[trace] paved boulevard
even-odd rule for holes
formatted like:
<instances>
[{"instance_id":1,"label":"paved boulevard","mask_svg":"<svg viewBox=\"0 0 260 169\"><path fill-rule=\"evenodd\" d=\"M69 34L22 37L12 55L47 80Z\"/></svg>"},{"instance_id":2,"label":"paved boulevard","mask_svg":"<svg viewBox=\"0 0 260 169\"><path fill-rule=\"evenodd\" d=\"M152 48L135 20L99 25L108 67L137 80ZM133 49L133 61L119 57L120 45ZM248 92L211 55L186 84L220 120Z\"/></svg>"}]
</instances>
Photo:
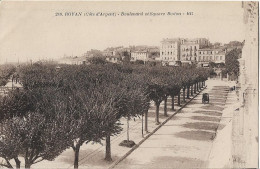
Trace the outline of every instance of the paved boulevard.
<instances>
[{"instance_id":1,"label":"paved boulevard","mask_svg":"<svg viewBox=\"0 0 260 169\"><path fill-rule=\"evenodd\" d=\"M208 84L208 88L203 91L209 93L210 97L210 104L202 104L202 94L199 95L183 109L180 113L176 115L163 126L154 134L149 138L138 148L125 159L118 164L115 168L204 168L208 166L208 161L210 153L217 130L223 128L220 124L223 110L224 110L228 94L229 87L224 83L215 85L217 84Z\"/></svg>"}]
</instances>

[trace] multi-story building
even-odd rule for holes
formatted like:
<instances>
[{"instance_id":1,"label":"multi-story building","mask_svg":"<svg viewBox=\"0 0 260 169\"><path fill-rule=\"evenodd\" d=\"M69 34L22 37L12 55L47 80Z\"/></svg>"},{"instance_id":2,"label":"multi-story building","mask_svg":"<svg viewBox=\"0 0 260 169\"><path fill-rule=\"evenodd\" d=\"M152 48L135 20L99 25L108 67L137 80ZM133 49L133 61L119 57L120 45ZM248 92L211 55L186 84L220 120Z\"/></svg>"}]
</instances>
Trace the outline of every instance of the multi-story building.
<instances>
[{"instance_id":1,"label":"multi-story building","mask_svg":"<svg viewBox=\"0 0 260 169\"><path fill-rule=\"evenodd\" d=\"M161 41L160 52L160 59L164 65L165 64L167 63L169 64L173 64L177 63L175 62L180 60L180 38L169 39L167 38L168 39L164 39Z\"/></svg>"},{"instance_id":2,"label":"multi-story building","mask_svg":"<svg viewBox=\"0 0 260 169\"><path fill-rule=\"evenodd\" d=\"M137 51L131 51L131 61L134 61L141 60L145 62L148 61L149 55L149 54L148 50L141 50Z\"/></svg>"},{"instance_id":3,"label":"multi-story building","mask_svg":"<svg viewBox=\"0 0 260 169\"><path fill-rule=\"evenodd\" d=\"M224 50L220 48L221 49L208 48L204 48L202 49L198 49L197 62L201 63L199 64L204 63L214 62L217 63L225 63L225 54L226 54L225 50Z\"/></svg>"},{"instance_id":4,"label":"multi-story building","mask_svg":"<svg viewBox=\"0 0 260 169\"><path fill-rule=\"evenodd\" d=\"M117 63L121 61L120 57L115 55L108 55L107 54L106 59L108 62Z\"/></svg>"},{"instance_id":5,"label":"multi-story building","mask_svg":"<svg viewBox=\"0 0 260 169\"><path fill-rule=\"evenodd\" d=\"M184 39L183 37L181 40L180 51L181 49L180 54L181 55L180 58L181 62L196 62L198 58L198 50L205 47L209 46L209 40L205 38L186 39Z\"/></svg>"}]
</instances>

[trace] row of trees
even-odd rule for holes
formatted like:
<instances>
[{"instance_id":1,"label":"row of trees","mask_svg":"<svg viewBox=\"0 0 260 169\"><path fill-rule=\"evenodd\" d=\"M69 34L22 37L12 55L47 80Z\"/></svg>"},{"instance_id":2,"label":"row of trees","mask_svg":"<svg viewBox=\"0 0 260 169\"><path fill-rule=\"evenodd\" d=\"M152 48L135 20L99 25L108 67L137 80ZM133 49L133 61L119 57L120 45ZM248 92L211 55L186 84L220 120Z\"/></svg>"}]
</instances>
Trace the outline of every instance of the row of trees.
<instances>
[{"instance_id":1,"label":"row of trees","mask_svg":"<svg viewBox=\"0 0 260 169\"><path fill-rule=\"evenodd\" d=\"M174 97L178 95L178 104L180 105L181 98L180 94L182 89L184 101L199 90L209 75L209 70L201 68L190 68L154 67L135 65L119 65L107 63L101 64L94 64L86 66L62 66L59 70L53 65L46 65L36 64L22 67L18 70L20 75L21 82L23 86L23 90L15 90L1 100L0 105L1 130L0 141L0 156L4 161L0 165L10 168L14 168L9 160L14 160L17 168L20 168L20 161L18 157L24 158L25 167L29 168L34 164L43 160L52 160L65 150L71 146L75 153L74 160L74 168L78 168L79 155L81 146L90 142L100 143L103 139L106 143L106 149L105 160L112 161L111 154L110 137L119 134L122 130L120 120L122 118L126 118L128 122L134 117L145 115L145 130L148 131L148 110L152 100L156 106L156 115L155 122L159 125L159 106L164 100L164 115L167 116L167 100L170 95L172 98L172 108L174 111ZM127 142L129 142L129 122L127 125Z\"/></svg>"}]
</instances>

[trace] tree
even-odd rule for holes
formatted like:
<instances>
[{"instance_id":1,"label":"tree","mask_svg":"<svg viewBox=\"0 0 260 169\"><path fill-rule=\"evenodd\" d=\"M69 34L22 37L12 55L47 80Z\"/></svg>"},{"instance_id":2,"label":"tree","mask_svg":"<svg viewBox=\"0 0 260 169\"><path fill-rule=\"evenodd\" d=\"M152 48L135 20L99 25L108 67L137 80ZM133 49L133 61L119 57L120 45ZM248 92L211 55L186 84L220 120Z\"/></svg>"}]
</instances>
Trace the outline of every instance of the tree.
<instances>
[{"instance_id":1,"label":"tree","mask_svg":"<svg viewBox=\"0 0 260 169\"><path fill-rule=\"evenodd\" d=\"M13 125L15 124L11 122L13 121L7 120L5 120L1 122L1 126L0 145L0 157L4 159L6 161L2 161L0 164L0 166L8 168L14 168L9 160L14 159L16 163L16 168L20 168L20 162L18 158L19 152L20 154L21 144L21 139L19 136L17 139L16 134L16 132L12 130L12 127L6 127L9 125Z\"/></svg>"},{"instance_id":2,"label":"tree","mask_svg":"<svg viewBox=\"0 0 260 169\"><path fill-rule=\"evenodd\" d=\"M12 155L12 156L4 154L5 156L9 156L9 160L11 157L18 160L16 163L20 163L17 157L19 155L23 157L25 164L25 168L30 168L34 164L39 162L43 160L52 160L68 147L69 147L70 143L74 136L74 132L71 130L70 125L71 117L68 117L61 108L65 108L64 104L60 103L56 96L58 96L52 89L46 90L36 89L34 90L25 92L31 96L27 98L34 98L35 109L33 109L20 116L14 116L5 120L2 124L4 129L2 135L3 140L2 144L7 145L17 153ZM19 140L13 144L6 144L6 142L10 142L13 140ZM40 94L43 97L34 97ZM6 153L3 150L2 153Z\"/></svg>"},{"instance_id":3,"label":"tree","mask_svg":"<svg viewBox=\"0 0 260 169\"><path fill-rule=\"evenodd\" d=\"M1 65L0 68L0 86L5 86L7 83L9 78L14 74L16 70L15 66L7 64L3 65Z\"/></svg>"},{"instance_id":4,"label":"tree","mask_svg":"<svg viewBox=\"0 0 260 169\"><path fill-rule=\"evenodd\" d=\"M138 117L142 115L149 110L149 100L147 96L147 86L144 86L138 75L134 75L130 74L131 75L126 75L124 80L119 87L120 87L124 94L123 99L120 100L122 101L117 103L121 105L121 107L119 110L119 114L123 117L127 119L127 140L125 140L119 145L130 147L134 146L134 142L129 140L129 120L134 117Z\"/></svg>"},{"instance_id":5,"label":"tree","mask_svg":"<svg viewBox=\"0 0 260 169\"><path fill-rule=\"evenodd\" d=\"M167 87L163 78L164 77L160 75L162 74L159 74L158 70L154 69L155 70L150 71L149 75L150 81L148 83L148 88L149 98L155 102L156 108L156 116L155 121L157 125L160 124L159 119L159 107L161 103L165 98L165 91L166 87Z\"/></svg>"},{"instance_id":6,"label":"tree","mask_svg":"<svg viewBox=\"0 0 260 169\"><path fill-rule=\"evenodd\" d=\"M116 56L119 56L120 60L122 60L124 64L129 64L131 59L131 57L130 52L123 50L119 51L117 51L116 54Z\"/></svg>"},{"instance_id":7,"label":"tree","mask_svg":"<svg viewBox=\"0 0 260 169\"><path fill-rule=\"evenodd\" d=\"M106 59L103 57L98 56L96 57L92 57L87 60L92 64L99 64L103 65L107 63Z\"/></svg>"},{"instance_id":8,"label":"tree","mask_svg":"<svg viewBox=\"0 0 260 169\"><path fill-rule=\"evenodd\" d=\"M238 77L239 73L239 63L237 59L238 59L242 52L241 49L234 49L232 50L227 54L225 58L226 58L225 64L226 62L226 68L227 72L229 75L234 74L234 76Z\"/></svg>"}]
</instances>

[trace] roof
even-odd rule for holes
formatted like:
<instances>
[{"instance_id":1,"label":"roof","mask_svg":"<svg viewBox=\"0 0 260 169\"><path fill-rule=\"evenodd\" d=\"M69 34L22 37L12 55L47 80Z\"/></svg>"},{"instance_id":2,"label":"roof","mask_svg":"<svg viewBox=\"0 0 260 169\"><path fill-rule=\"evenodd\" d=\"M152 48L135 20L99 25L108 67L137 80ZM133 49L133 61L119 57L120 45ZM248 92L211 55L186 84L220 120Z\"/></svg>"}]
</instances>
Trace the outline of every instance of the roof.
<instances>
[{"instance_id":1,"label":"roof","mask_svg":"<svg viewBox=\"0 0 260 169\"><path fill-rule=\"evenodd\" d=\"M164 39L160 42L173 42L180 41L180 38L167 38L165 39Z\"/></svg>"},{"instance_id":2,"label":"roof","mask_svg":"<svg viewBox=\"0 0 260 169\"><path fill-rule=\"evenodd\" d=\"M139 50L135 51L131 51L131 53L147 53L149 51L145 50Z\"/></svg>"}]
</instances>

